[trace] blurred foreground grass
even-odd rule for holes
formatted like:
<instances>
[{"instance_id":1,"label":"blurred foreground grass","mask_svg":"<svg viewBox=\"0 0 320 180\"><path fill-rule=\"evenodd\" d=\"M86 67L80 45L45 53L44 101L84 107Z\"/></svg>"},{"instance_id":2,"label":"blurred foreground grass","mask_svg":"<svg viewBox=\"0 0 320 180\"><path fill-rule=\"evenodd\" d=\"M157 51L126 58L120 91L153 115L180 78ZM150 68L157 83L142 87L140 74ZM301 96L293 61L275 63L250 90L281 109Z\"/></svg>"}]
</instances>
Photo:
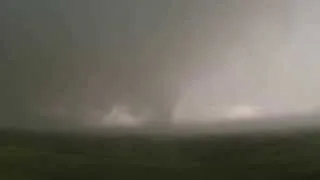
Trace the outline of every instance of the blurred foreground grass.
<instances>
[{"instance_id":1,"label":"blurred foreground grass","mask_svg":"<svg viewBox=\"0 0 320 180\"><path fill-rule=\"evenodd\" d=\"M219 137L212 136L188 138L161 137L117 136L110 137L69 134L37 133L10 130L0 132L0 179L9 180L56 180L123 179L135 178L146 179L232 179L320 179L320 133L299 133L290 135L266 136L258 136L254 135Z\"/></svg>"}]
</instances>

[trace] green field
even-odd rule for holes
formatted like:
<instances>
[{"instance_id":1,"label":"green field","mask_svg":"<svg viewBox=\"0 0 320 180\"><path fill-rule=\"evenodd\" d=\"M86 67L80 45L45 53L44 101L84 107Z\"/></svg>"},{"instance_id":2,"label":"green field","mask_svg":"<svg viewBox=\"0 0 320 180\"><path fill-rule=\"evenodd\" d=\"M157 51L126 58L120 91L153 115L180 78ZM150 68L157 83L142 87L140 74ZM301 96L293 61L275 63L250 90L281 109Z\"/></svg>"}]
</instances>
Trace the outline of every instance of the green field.
<instances>
[{"instance_id":1,"label":"green field","mask_svg":"<svg viewBox=\"0 0 320 180\"><path fill-rule=\"evenodd\" d=\"M9 180L64 180L113 179L137 178L142 179L215 179L315 179L320 178L320 135L316 133L298 133L289 135L267 136L246 135L240 136L211 136L188 138L169 137L123 136L106 136L70 134L38 133L23 131L3 130L0 134L0 179Z\"/></svg>"}]
</instances>

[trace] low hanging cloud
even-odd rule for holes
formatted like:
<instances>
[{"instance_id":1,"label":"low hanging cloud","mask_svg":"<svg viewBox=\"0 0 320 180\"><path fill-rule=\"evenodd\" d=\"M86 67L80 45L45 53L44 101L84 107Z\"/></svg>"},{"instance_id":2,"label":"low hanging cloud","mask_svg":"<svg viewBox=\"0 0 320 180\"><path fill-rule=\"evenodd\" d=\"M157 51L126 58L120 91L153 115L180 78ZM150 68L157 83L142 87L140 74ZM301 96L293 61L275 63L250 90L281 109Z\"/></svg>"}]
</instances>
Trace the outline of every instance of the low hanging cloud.
<instances>
[{"instance_id":1,"label":"low hanging cloud","mask_svg":"<svg viewBox=\"0 0 320 180\"><path fill-rule=\"evenodd\" d=\"M102 122L100 122L104 125L113 126L127 126L132 127L141 126L142 123L145 122L148 116L147 115L149 114L144 114L142 113L138 115L134 115L130 112L130 108L124 105L115 105L110 113L105 115L102 119Z\"/></svg>"}]
</instances>

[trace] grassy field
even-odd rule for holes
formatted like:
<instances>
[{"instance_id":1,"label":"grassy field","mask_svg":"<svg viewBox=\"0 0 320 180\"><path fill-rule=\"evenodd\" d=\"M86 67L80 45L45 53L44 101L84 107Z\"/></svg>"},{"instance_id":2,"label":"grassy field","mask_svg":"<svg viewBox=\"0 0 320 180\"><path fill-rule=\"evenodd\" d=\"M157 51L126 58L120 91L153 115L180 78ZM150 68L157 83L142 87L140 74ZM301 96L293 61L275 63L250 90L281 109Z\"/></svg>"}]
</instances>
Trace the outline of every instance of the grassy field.
<instances>
[{"instance_id":1,"label":"grassy field","mask_svg":"<svg viewBox=\"0 0 320 180\"><path fill-rule=\"evenodd\" d=\"M208 136L189 138L156 136L152 137L140 136L106 136L71 134L37 133L33 132L10 130L1 130L0 135L0 179L9 180L60 180L117 179L131 179L135 178L144 179L194 179L198 178L205 179L282 179L318 179L320 175L320 133L297 133L289 135L267 136L246 135L240 136Z\"/></svg>"}]
</instances>

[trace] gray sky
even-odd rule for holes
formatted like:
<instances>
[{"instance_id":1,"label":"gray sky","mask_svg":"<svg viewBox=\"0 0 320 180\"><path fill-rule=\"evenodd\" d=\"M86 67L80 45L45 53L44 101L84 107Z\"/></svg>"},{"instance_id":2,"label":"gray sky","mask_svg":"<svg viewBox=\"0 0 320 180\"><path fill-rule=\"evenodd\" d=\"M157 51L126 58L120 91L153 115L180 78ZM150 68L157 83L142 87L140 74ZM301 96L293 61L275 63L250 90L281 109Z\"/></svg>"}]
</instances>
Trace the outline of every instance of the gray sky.
<instances>
[{"instance_id":1,"label":"gray sky","mask_svg":"<svg viewBox=\"0 0 320 180\"><path fill-rule=\"evenodd\" d=\"M317 27L318 21L308 8L316 7L316 1L309 0L303 1L275 0L264 1L256 0L202 0L198 1L186 0L112 0L104 1L92 0L31 0L27 2L23 0L6 0L1 3L1 24L5 25L1 30L1 54L4 64L1 68L3 84L2 110L8 115L14 114L37 113L43 108L52 109L64 107L67 112L85 117L84 113L88 111L101 111L108 114L117 102L133 107L134 111L149 108L159 114L169 114L186 95L199 101L198 108L209 105L225 107L245 104L286 111L290 109L310 107L318 105L317 96L316 61Z\"/></svg>"},{"instance_id":2,"label":"gray sky","mask_svg":"<svg viewBox=\"0 0 320 180\"><path fill-rule=\"evenodd\" d=\"M263 113L295 113L316 110L319 106L319 87L318 68L319 64L318 57L319 32L318 7L318 1L292 1L287 7L288 12L287 17L276 13L276 11L261 11L256 16L256 21L251 24L251 34L243 36L244 40L242 41L229 51L228 56L230 59L228 64L218 72L207 75L191 90L186 95L184 106L198 107L199 111L212 108L211 116L218 116L226 112L234 107L245 106L259 107Z\"/></svg>"}]
</instances>

